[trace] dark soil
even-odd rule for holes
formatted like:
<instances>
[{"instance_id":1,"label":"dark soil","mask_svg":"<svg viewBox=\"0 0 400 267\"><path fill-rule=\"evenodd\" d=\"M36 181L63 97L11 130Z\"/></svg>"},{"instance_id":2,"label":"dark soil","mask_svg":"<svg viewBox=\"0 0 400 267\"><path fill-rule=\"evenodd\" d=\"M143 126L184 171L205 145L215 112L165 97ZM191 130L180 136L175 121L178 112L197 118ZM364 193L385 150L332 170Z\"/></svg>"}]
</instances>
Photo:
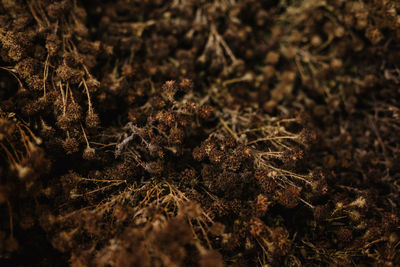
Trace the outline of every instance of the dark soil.
<instances>
[{"instance_id":1,"label":"dark soil","mask_svg":"<svg viewBox=\"0 0 400 267\"><path fill-rule=\"evenodd\" d=\"M395 0L278 0L274 1L244 0L115 0L111 1L47 0L1 0L0 8L0 266L286 266L400 266L400 67L400 3Z\"/></svg>"}]
</instances>

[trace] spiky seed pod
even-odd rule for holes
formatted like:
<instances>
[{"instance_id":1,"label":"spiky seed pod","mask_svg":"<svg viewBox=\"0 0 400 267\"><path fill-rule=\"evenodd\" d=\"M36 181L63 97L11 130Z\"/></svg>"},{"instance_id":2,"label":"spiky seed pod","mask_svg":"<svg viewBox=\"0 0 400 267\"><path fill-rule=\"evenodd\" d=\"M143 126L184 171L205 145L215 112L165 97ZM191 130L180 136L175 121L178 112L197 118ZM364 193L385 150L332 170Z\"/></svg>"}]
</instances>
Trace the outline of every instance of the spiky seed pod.
<instances>
[{"instance_id":1,"label":"spiky seed pod","mask_svg":"<svg viewBox=\"0 0 400 267\"><path fill-rule=\"evenodd\" d=\"M92 129L96 129L98 128L100 124L100 120L98 115L96 114L98 113L91 112L93 113L88 113L85 119L85 121L87 128Z\"/></svg>"},{"instance_id":2,"label":"spiky seed pod","mask_svg":"<svg viewBox=\"0 0 400 267\"><path fill-rule=\"evenodd\" d=\"M67 154L71 154L79 151L79 144L76 140L75 138L67 137L62 143L62 145Z\"/></svg>"}]
</instances>

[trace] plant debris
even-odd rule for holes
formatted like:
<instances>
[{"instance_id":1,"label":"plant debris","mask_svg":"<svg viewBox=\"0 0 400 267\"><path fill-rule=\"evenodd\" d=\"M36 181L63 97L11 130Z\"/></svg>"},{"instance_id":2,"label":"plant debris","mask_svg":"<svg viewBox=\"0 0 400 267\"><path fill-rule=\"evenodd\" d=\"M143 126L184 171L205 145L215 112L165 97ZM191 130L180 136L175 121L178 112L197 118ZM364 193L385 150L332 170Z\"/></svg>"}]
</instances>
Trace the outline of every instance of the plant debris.
<instances>
[{"instance_id":1,"label":"plant debris","mask_svg":"<svg viewBox=\"0 0 400 267\"><path fill-rule=\"evenodd\" d=\"M19 266L319 266L398 266L400 262L400 167L400 86L399 53L400 37L400 4L393 0L305 0L243 1L143 0L90 1L68 0L3 0L0 6L0 264Z\"/></svg>"}]
</instances>

